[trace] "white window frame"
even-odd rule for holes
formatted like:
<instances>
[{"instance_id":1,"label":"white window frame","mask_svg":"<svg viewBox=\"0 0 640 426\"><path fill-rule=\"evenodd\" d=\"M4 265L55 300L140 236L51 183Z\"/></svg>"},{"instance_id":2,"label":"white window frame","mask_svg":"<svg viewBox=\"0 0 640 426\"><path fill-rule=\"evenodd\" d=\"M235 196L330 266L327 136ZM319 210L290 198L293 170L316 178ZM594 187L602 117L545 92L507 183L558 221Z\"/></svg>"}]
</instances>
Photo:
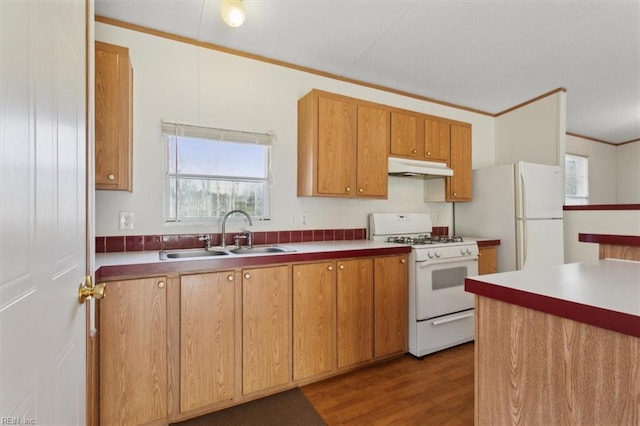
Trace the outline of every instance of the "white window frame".
<instances>
[{"instance_id":1,"label":"white window frame","mask_svg":"<svg viewBox=\"0 0 640 426\"><path fill-rule=\"evenodd\" d=\"M577 154L565 153L565 205L585 205L589 204L589 162L587 156ZM581 170L584 176L582 178L582 192L575 194L567 194L567 188L568 170L567 163L572 159L580 160L584 164L584 168Z\"/></svg>"},{"instance_id":2,"label":"white window frame","mask_svg":"<svg viewBox=\"0 0 640 426\"><path fill-rule=\"evenodd\" d=\"M164 164L164 198L163 202L164 210L164 225L178 225L182 224L189 225L201 223L206 224L220 221L225 212L218 212L218 214L205 217L189 218L181 217L177 207L179 203L175 199L175 218L171 214L171 180L181 176L186 178L219 180L233 182L261 182L265 184L264 203L264 215L252 215L253 220L268 220L270 216L270 198L272 177L271 168L271 148L275 141L275 136L274 132L260 133L224 129L199 125L172 122L162 120L162 139L164 146L165 159ZM175 173L170 171L170 139L181 137L194 138L215 141L262 145L266 147L266 165L267 175L263 178L222 175L217 175L213 170L211 174L197 175L181 174L177 172L178 168L174 167ZM228 210L236 209L232 205ZM176 153L176 161L179 155Z\"/></svg>"}]
</instances>

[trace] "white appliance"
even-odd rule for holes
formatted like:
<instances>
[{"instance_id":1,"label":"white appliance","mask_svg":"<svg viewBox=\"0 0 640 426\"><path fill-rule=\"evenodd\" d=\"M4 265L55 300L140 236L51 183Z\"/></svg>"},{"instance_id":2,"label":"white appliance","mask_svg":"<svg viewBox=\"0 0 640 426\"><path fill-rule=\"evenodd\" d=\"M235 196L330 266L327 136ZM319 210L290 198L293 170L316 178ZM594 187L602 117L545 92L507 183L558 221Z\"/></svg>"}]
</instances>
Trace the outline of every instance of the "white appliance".
<instances>
[{"instance_id":1,"label":"white appliance","mask_svg":"<svg viewBox=\"0 0 640 426\"><path fill-rule=\"evenodd\" d=\"M464 281L467 276L477 275L478 246L475 242L465 241L460 237L431 237L432 222L429 214L422 213L402 214L374 213L369 216L369 238L378 241L394 242L412 247L409 259L409 314L408 344L410 353L418 357L469 341L474 340L474 296L464 291Z\"/></svg>"},{"instance_id":2,"label":"white appliance","mask_svg":"<svg viewBox=\"0 0 640 426\"><path fill-rule=\"evenodd\" d=\"M561 168L557 166L520 162L511 164L473 170L473 201L466 203L456 203L454 209L455 231L461 234L500 239L500 246L498 250L498 272L526 269L542 266L558 265L564 263L563 228L564 178Z\"/></svg>"}]
</instances>

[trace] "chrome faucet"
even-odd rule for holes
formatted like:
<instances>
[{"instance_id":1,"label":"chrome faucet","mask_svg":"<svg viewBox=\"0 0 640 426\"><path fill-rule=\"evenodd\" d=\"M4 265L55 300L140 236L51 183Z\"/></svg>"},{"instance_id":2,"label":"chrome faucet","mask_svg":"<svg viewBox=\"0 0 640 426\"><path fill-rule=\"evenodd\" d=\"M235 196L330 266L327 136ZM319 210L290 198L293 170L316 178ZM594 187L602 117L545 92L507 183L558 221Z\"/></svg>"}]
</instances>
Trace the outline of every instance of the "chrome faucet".
<instances>
[{"instance_id":1,"label":"chrome faucet","mask_svg":"<svg viewBox=\"0 0 640 426\"><path fill-rule=\"evenodd\" d=\"M226 222L230 215L235 213L239 213L245 215L249 223L249 226L252 226L252 220L248 213L242 210L231 210L225 214L222 220L221 231L221 245L223 248L226 247ZM247 231L248 235L247 235L249 247L252 247L252 243L251 232ZM240 240L235 240L238 241Z\"/></svg>"}]
</instances>

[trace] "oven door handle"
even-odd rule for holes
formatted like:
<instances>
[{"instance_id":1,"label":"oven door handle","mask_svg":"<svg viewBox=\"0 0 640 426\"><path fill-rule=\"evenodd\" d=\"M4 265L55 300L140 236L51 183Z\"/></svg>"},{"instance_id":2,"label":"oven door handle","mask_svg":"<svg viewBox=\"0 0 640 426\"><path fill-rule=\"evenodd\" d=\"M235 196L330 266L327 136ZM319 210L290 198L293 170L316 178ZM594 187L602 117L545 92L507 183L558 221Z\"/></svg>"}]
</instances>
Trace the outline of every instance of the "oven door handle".
<instances>
[{"instance_id":1,"label":"oven door handle","mask_svg":"<svg viewBox=\"0 0 640 426\"><path fill-rule=\"evenodd\" d=\"M434 319L431 324L435 326L463 319L470 317L474 315L474 311L472 310L470 311L465 312L455 315L449 316L442 318Z\"/></svg>"},{"instance_id":2,"label":"oven door handle","mask_svg":"<svg viewBox=\"0 0 640 426\"><path fill-rule=\"evenodd\" d=\"M459 258L461 257L440 260L436 261L432 260L420 260L415 262L419 268L423 268L422 269L435 266L444 265L449 263L453 263L458 262L458 263L467 262L477 262L478 258L477 255L472 255L470 256L466 256L463 258Z\"/></svg>"}]
</instances>

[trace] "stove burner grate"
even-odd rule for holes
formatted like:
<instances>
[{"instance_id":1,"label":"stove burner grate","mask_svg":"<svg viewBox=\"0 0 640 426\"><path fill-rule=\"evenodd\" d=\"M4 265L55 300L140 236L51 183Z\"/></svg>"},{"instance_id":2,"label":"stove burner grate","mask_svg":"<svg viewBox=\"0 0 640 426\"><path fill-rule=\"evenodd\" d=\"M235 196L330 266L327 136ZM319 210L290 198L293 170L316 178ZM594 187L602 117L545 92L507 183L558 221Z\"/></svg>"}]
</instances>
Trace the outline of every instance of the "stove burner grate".
<instances>
[{"instance_id":1,"label":"stove burner grate","mask_svg":"<svg viewBox=\"0 0 640 426\"><path fill-rule=\"evenodd\" d=\"M404 244L417 245L438 244L442 244L459 242L463 242L463 238L459 236L431 236L426 234L424 235L420 235L416 237L402 236L391 236L387 238L387 242L391 242Z\"/></svg>"}]
</instances>

